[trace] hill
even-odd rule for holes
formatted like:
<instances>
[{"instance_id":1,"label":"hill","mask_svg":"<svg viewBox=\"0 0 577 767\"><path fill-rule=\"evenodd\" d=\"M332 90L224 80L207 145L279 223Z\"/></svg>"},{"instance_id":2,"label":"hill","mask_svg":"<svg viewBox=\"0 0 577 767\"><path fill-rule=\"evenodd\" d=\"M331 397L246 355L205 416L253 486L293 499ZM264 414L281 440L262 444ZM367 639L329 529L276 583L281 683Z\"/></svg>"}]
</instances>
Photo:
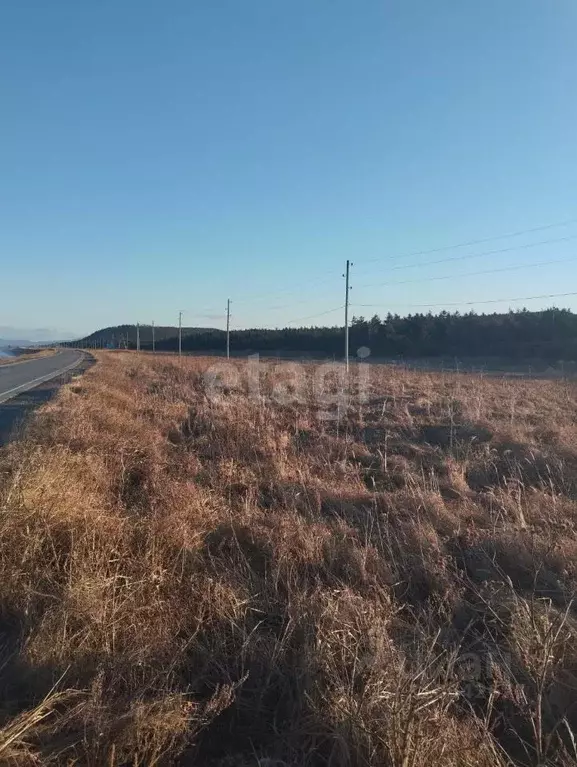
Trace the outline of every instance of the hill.
<instances>
[{"instance_id":1,"label":"hill","mask_svg":"<svg viewBox=\"0 0 577 767\"><path fill-rule=\"evenodd\" d=\"M132 324L124 324L100 329L85 337L73 342L73 345L121 348L136 348L137 326ZM155 341L159 343L173 338L177 345L178 327L174 326L154 326ZM152 325L140 325L140 341L143 348L152 345ZM194 334L210 332L210 328L182 327L182 334L183 339Z\"/></svg>"}]
</instances>

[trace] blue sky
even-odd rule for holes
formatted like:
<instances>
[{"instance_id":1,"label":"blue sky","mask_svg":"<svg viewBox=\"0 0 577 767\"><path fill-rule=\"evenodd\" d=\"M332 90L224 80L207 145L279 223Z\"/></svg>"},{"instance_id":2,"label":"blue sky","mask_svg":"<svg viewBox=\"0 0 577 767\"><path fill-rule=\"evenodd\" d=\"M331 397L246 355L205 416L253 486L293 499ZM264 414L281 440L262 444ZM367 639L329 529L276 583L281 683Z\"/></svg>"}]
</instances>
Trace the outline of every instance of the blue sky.
<instances>
[{"instance_id":1,"label":"blue sky","mask_svg":"<svg viewBox=\"0 0 577 767\"><path fill-rule=\"evenodd\" d=\"M227 296L233 300L233 325L279 325L315 314L305 323L338 322L342 313L320 314L343 304L343 261L353 259L351 298L357 314L407 312L420 303L466 308L464 302L577 291L577 105L576 4L571 0L395 0L168 0L49 0L20 0L0 6L0 326L59 328L79 334L109 324L134 321L173 324L182 308L186 324L222 326ZM573 223L472 246L416 256L402 255L568 221ZM526 302L529 309L555 304L577 308L577 297ZM477 272L554 261L560 262L487 274ZM506 303L476 306L478 311L508 309ZM468 255L477 257L440 263L441 259Z\"/></svg>"}]
</instances>

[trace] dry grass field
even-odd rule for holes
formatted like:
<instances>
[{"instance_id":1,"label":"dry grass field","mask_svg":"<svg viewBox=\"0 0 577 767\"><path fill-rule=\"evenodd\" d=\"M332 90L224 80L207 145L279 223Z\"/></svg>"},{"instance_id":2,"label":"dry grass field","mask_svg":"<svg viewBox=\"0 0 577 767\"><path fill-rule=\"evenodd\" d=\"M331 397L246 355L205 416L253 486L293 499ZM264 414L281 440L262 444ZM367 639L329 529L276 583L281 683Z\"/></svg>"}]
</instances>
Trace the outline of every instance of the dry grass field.
<instances>
[{"instance_id":1,"label":"dry grass field","mask_svg":"<svg viewBox=\"0 0 577 767\"><path fill-rule=\"evenodd\" d=\"M277 767L561 765L577 764L577 615L573 600L577 584L577 390L572 382L491 379L460 374L409 372L376 366L351 370L351 397L334 402L320 390L318 369L262 363L258 391L254 370L238 360L223 387L204 373L215 359L184 359L104 352L96 365L36 415L23 438L0 452L0 764L27 765Z\"/></svg>"}]
</instances>

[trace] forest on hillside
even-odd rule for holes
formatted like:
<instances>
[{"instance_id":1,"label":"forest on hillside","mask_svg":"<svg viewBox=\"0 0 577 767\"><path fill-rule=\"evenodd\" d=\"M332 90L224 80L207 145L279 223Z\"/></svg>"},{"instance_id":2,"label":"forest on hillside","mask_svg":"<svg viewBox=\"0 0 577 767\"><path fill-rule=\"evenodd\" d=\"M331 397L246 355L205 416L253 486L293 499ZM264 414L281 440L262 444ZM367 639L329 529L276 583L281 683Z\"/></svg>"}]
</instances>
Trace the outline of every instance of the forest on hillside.
<instances>
[{"instance_id":1,"label":"forest on hillside","mask_svg":"<svg viewBox=\"0 0 577 767\"><path fill-rule=\"evenodd\" d=\"M350 331L350 346L353 356L359 347L368 347L372 357L498 357L519 359L536 358L551 360L577 360L577 315L567 309L552 309L533 313L525 309L502 314L451 313L447 312L408 315L404 317L388 314L384 319L376 315L369 319L359 316L352 319ZM235 330L230 333L231 351L280 352L298 352L341 356L343 352L343 327L309 327L301 328ZM183 351L211 351L225 348L226 336L225 331L212 330L185 336L183 340ZM156 346L160 349L173 350L177 349L177 338L165 338Z\"/></svg>"},{"instance_id":2,"label":"forest on hillside","mask_svg":"<svg viewBox=\"0 0 577 767\"><path fill-rule=\"evenodd\" d=\"M512 359L577 360L577 315L567 309L552 308L532 313L526 309L504 313L485 314L450 312L412 314L407 316L389 314L385 317L353 317L350 329L350 347L353 357L360 347L367 347L372 357L403 358L436 357L494 357ZM317 327L232 330L230 336L231 353L258 352L272 354L293 353L341 357L343 353L343 326L326 327ZM183 352L220 352L226 348L226 333L221 329L183 328L182 345ZM99 345L111 348L136 348L136 326L124 325L98 331L74 344L88 346ZM178 329L174 327L156 328L156 350L161 351L176 351L178 347ZM151 349L151 327L140 327L141 349Z\"/></svg>"}]
</instances>

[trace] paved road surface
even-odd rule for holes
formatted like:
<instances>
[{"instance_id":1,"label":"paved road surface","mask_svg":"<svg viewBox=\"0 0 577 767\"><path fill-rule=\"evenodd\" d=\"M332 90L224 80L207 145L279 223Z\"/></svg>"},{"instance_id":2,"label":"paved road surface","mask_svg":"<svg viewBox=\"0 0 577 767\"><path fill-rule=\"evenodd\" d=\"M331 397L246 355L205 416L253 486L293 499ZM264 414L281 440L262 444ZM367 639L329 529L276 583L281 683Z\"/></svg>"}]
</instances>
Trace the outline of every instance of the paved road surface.
<instances>
[{"instance_id":1,"label":"paved road surface","mask_svg":"<svg viewBox=\"0 0 577 767\"><path fill-rule=\"evenodd\" d=\"M0 404L53 378L78 364L83 356L81 352L71 349L65 349L53 355L14 364L0 365Z\"/></svg>"}]
</instances>

